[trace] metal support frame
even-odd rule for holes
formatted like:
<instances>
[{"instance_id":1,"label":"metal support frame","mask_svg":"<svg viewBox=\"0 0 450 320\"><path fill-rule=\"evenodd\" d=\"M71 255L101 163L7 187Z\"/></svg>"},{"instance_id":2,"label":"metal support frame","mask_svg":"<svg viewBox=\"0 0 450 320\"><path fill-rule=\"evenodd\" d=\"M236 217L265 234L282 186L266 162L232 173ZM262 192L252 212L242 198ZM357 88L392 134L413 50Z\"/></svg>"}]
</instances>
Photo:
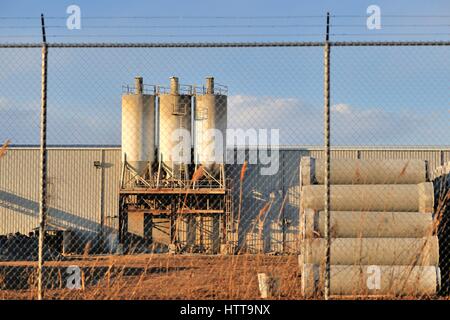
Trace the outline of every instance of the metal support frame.
<instances>
[{"instance_id":1,"label":"metal support frame","mask_svg":"<svg viewBox=\"0 0 450 320\"><path fill-rule=\"evenodd\" d=\"M44 15L41 13L42 41L42 57L41 80L41 107L40 130L40 172L39 195L39 229L38 252L38 300L43 300L43 277L44 255L43 248L44 244L47 207L47 149L46 145L47 127L47 67L48 49L46 41Z\"/></svg>"},{"instance_id":2,"label":"metal support frame","mask_svg":"<svg viewBox=\"0 0 450 320\"><path fill-rule=\"evenodd\" d=\"M48 48L248 48L271 47L323 47L325 42L303 42L217 42L213 43L201 42L188 42L172 43L168 42L164 43L160 42L134 43L108 43L104 42L88 43L48 43ZM332 46L381 46L450 46L450 41L334 41L328 43ZM41 43L1 43L0 48L41 48Z\"/></svg>"},{"instance_id":3,"label":"metal support frame","mask_svg":"<svg viewBox=\"0 0 450 320\"><path fill-rule=\"evenodd\" d=\"M325 277L324 296L325 300L328 300L330 296L330 251L331 247L330 226L330 54L329 31L330 16L327 12L327 17L326 38L324 48L324 134L325 166L324 182L325 188L325 202L324 206L325 218L325 240L326 238L325 255L326 259L325 264L325 272L324 279Z\"/></svg>"},{"instance_id":4,"label":"metal support frame","mask_svg":"<svg viewBox=\"0 0 450 320\"><path fill-rule=\"evenodd\" d=\"M182 248L178 240L178 218L184 217L205 216L217 217L219 224L219 240L220 244L226 244L227 238L227 233L231 207L229 204L231 195L229 190L215 188L215 189L204 188L200 189L185 189L181 188L173 189L153 189L131 190L121 189L119 197L119 242L123 245L127 243L128 229L128 218L135 214L142 213L156 217L167 219L169 223L169 241L171 245L175 245L178 249ZM152 233L144 229L144 233ZM187 247L191 244L186 243Z\"/></svg>"},{"instance_id":5,"label":"metal support frame","mask_svg":"<svg viewBox=\"0 0 450 320\"><path fill-rule=\"evenodd\" d=\"M118 238L120 245L124 245L125 241L126 233L128 229L128 209L126 199L127 198L119 194L119 204L118 225L118 232L119 230Z\"/></svg>"},{"instance_id":6,"label":"metal support frame","mask_svg":"<svg viewBox=\"0 0 450 320\"><path fill-rule=\"evenodd\" d=\"M128 235L128 218L137 213L142 213L169 220L169 241L175 250L182 248L178 242L177 227L179 217L186 216L192 217L197 216L216 216L219 220L219 244L226 244L232 207L231 202L231 190L226 188L227 184L225 178L225 165L221 165L217 176L203 167L202 179L194 181L188 180L160 179L160 170L168 170L160 160L158 164L159 169L156 177L151 176L147 178L141 177L127 164L126 157L124 157L122 166L119 202L119 241L123 247L126 243ZM190 170L194 169L186 167L186 171Z\"/></svg>"},{"instance_id":7,"label":"metal support frame","mask_svg":"<svg viewBox=\"0 0 450 320\"><path fill-rule=\"evenodd\" d=\"M171 201L170 213L169 220L169 229L170 245L174 245L176 249L177 235L177 231L176 218L177 213L176 198L172 198ZM170 252L170 247L169 250Z\"/></svg>"}]
</instances>

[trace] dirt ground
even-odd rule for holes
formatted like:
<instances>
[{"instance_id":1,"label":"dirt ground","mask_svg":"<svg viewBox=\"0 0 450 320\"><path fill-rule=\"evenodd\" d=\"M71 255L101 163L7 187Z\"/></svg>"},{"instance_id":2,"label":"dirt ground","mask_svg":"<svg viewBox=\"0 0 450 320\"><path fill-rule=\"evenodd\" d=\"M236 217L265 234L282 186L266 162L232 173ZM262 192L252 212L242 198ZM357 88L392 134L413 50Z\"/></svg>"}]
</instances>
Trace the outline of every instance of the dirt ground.
<instances>
[{"instance_id":1,"label":"dirt ground","mask_svg":"<svg viewBox=\"0 0 450 320\"><path fill-rule=\"evenodd\" d=\"M50 299L259 299L257 273L268 273L278 276L279 290L275 299L301 299L297 256L239 255L233 256L149 254L147 255L100 256L82 256L72 257L62 262L47 262L45 272L45 298ZM0 262L0 299L34 299L36 295L36 262ZM68 289L67 284L71 273L67 273L68 266L77 266L81 272L81 289Z\"/></svg>"}]
</instances>

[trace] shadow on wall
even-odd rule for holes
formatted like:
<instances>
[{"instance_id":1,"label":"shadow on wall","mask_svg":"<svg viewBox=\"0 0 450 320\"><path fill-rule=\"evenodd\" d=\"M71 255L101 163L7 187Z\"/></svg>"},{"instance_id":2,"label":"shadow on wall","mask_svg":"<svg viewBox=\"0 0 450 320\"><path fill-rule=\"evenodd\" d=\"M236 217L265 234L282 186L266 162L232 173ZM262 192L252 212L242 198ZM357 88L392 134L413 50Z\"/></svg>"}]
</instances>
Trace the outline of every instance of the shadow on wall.
<instances>
[{"instance_id":1,"label":"shadow on wall","mask_svg":"<svg viewBox=\"0 0 450 320\"><path fill-rule=\"evenodd\" d=\"M47 224L54 229L61 230L70 230L70 237L66 240L65 247L67 253L83 253L86 251L90 253L115 252L117 244L115 239L117 236L117 230L100 224L94 221L84 218L72 213L50 207L48 210L48 217ZM38 202L1 190L0 191L0 209L6 209L4 213L0 215L0 225L1 234L12 233L11 231L27 234L31 232L38 227L38 217L39 207ZM13 212L14 216L6 215L6 210Z\"/></svg>"},{"instance_id":2,"label":"shadow on wall","mask_svg":"<svg viewBox=\"0 0 450 320\"><path fill-rule=\"evenodd\" d=\"M241 213L238 230L240 235L234 235L237 240L238 250L252 253L269 252L278 253L297 253L297 238L299 215L300 190L299 185L299 164L301 157L311 154L308 150L283 150L278 156L278 170L275 175L261 175L261 168L268 166L261 164L248 164L242 184L242 199L240 199L240 174L242 165L238 164L229 165L227 169L227 175L232 178L233 205L236 219L238 215L238 209L241 205ZM246 157L248 160L248 149Z\"/></svg>"}]
</instances>

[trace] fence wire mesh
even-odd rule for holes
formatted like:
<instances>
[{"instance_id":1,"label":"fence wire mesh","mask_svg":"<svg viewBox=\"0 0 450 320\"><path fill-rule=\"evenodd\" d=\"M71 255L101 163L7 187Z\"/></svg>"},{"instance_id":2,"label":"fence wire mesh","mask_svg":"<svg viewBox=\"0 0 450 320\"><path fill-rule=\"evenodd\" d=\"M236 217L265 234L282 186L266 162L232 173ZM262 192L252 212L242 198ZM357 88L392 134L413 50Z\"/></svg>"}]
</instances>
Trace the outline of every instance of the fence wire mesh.
<instances>
[{"instance_id":1,"label":"fence wire mesh","mask_svg":"<svg viewBox=\"0 0 450 320\"><path fill-rule=\"evenodd\" d=\"M323 297L325 259L324 170L324 44L258 44L188 44L48 45L47 136L48 149L47 214L44 247L44 296L49 298L200 299L258 299L266 288L272 298L305 299ZM371 43L331 43L330 76L331 118L330 292L333 297L439 298L449 295L448 234L449 165L450 157L448 116L449 44L441 43ZM41 84L41 51L38 45L0 46L0 139L5 143L0 154L0 298L36 298L37 290L39 179L39 143Z\"/></svg>"}]
</instances>

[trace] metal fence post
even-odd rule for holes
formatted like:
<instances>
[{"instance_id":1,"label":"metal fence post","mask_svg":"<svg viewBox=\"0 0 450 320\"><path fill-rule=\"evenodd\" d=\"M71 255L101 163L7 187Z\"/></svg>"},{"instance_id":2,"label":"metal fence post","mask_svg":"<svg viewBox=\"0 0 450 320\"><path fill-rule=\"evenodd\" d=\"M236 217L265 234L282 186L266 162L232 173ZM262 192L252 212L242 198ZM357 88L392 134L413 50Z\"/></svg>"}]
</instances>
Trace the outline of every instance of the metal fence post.
<instances>
[{"instance_id":1,"label":"metal fence post","mask_svg":"<svg viewBox=\"0 0 450 320\"><path fill-rule=\"evenodd\" d=\"M325 234L326 242L325 255L326 259L325 264L325 281L324 294L325 300L328 300L330 295L330 249L331 245L330 230L330 54L329 31L330 16L327 12L327 18L326 39L324 45L324 140L325 162L326 160L324 177L325 195L325 202L324 206L325 218Z\"/></svg>"},{"instance_id":2,"label":"metal fence post","mask_svg":"<svg viewBox=\"0 0 450 320\"><path fill-rule=\"evenodd\" d=\"M40 130L40 174L39 197L39 229L38 252L38 300L43 300L43 274L44 254L43 250L45 233L45 229L47 209L46 199L47 197L47 151L46 147L47 105L47 63L48 49L46 41L45 30L44 17L41 13L42 35L43 37L42 50L41 89L41 107Z\"/></svg>"}]
</instances>

